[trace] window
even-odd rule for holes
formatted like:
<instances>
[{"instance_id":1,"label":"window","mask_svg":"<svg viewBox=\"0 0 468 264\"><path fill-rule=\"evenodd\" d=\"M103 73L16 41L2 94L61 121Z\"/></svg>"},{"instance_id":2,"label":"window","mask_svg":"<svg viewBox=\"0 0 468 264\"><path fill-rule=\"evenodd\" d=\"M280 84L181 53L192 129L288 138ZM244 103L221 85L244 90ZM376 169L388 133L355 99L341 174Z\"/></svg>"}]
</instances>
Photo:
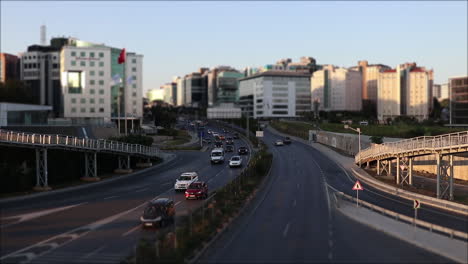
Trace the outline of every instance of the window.
<instances>
[{"instance_id":1,"label":"window","mask_svg":"<svg viewBox=\"0 0 468 264\"><path fill-rule=\"evenodd\" d=\"M95 112L95 108L90 108L90 113L94 113Z\"/></svg>"},{"instance_id":2,"label":"window","mask_svg":"<svg viewBox=\"0 0 468 264\"><path fill-rule=\"evenodd\" d=\"M95 76L95 71L90 71L90 76Z\"/></svg>"},{"instance_id":3,"label":"window","mask_svg":"<svg viewBox=\"0 0 468 264\"><path fill-rule=\"evenodd\" d=\"M86 62L84 61L80 61L80 66L86 66Z\"/></svg>"},{"instance_id":4,"label":"window","mask_svg":"<svg viewBox=\"0 0 468 264\"><path fill-rule=\"evenodd\" d=\"M86 108L82 108L80 109L81 113L85 113L86 112Z\"/></svg>"},{"instance_id":5,"label":"window","mask_svg":"<svg viewBox=\"0 0 468 264\"><path fill-rule=\"evenodd\" d=\"M132 67L132 72L136 72L136 67Z\"/></svg>"},{"instance_id":6,"label":"window","mask_svg":"<svg viewBox=\"0 0 468 264\"><path fill-rule=\"evenodd\" d=\"M93 58L95 57L95 53L94 52L90 52L90 57Z\"/></svg>"},{"instance_id":7,"label":"window","mask_svg":"<svg viewBox=\"0 0 468 264\"><path fill-rule=\"evenodd\" d=\"M90 80L90 85L95 85L95 80Z\"/></svg>"},{"instance_id":8,"label":"window","mask_svg":"<svg viewBox=\"0 0 468 264\"><path fill-rule=\"evenodd\" d=\"M104 81L103 80L99 80L99 85L104 85Z\"/></svg>"},{"instance_id":9,"label":"window","mask_svg":"<svg viewBox=\"0 0 468 264\"><path fill-rule=\"evenodd\" d=\"M104 104L104 98L99 98L99 102L100 104Z\"/></svg>"},{"instance_id":10,"label":"window","mask_svg":"<svg viewBox=\"0 0 468 264\"><path fill-rule=\"evenodd\" d=\"M91 89L89 90L90 94L95 94L95 90L93 89ZM92 103L94 103L94 99L89 99L93 101Z\"/></svg>"},{"instance_id":11,"label":"window","mask_svg":"<svg viewBox=\"0 0 468 264\"><path fill-rule=\"evenodd\" d=\"M71 93L81 93L82 88L81 81L82 83L81 76L81 72L76 72L70 71L72 72L68 72L67 80L68 86L68 92Z\"/></svg>"},{"instance_id":12,"label":"window","mask_svg":"<svg viewBox=\"0 0 468 264\"><path fill-rule=\"evenodd\" d=\"M136 80L136 76L134 75L132 76L133 80Z\"/></svg>"},{"instance_id":13,"label":"window","mask_svg":"<svg viewBox=\"0 0 468 264\"><path fill-rule=\"evenodd\" d=\"M104 112L104 108L99 108L99 112Z\"/></svg>"},{"instance_id":14,"label":"window","mask_svg":"<svg viewBox=\"0 0 468 264\"><path fill-rule=\"evenodd\" d=\"M86 53L84 52L80 52L80 56L83 57L87 56L86 55Z\"/></svg>"},{"instance_id":15,"label":"window","mask_svg":"<svg viewBox=\"0 0 468 264\"><path fill-rule=\"evenodd\" d=\"M285 115L289 113L286 111L272 111L273 114Z\"/></svg>"},{"instance_id":16,"label":"window","mask_svg":"<svg viewBox=\"0 0 468 264\"><path fill-rule=\"evenodd\" d=\"M104 67L104 62L99 62L99 67Z\"/></svg>"},{"instance_id":17,"label":"window","mask_svg":"<svg viewBox=\"0 0 468 264\"><path fill-rule=\"evenodd\" d=\"M95 62L94 61L90 61L89 63L91 67L94 67L95 66Z\"/></svg>"},{"instance_id":18,"label":"window","mask_svg":"<svg viewBox=\"0 0 468 264\"><path fill-rule=\"evenodd\" d=\"M136 84L133 84L132 87L136 89Z\"/></svg>"},{"instance_id":19,"label":"window","mask_svg":"<svg viewBox=\"0 0 468 264\"><path fill-rule=\"evenodd\" d=\"M132 63L136 63L136 59L134 59L136 58L132 59Z\"/></svg>"},{"instance_id":20,"label":"window","mask_svg":"<svg viewBox=\"0 0 468 264\"><path fill-rule=\"evenodd\" d=\"M71 102L72 104L76 103L76 98L71 98Z\"/></svg>"},{"instance_id":21,"label":"window","mask_svg":"<svg viewBox=\"0 0 468 264\"><path fill-rule=\"evenodd\" d=\"M134 99L133 101L133 105L136 105L137 103Z\"/></svg>"},{"instance_id":22,"label":"window","mask_svg":"<svg viewBox=\"0 0 468 264\"><path fill-rule=\"evenodd\" d=\"M81 104L85 104L86 103L86 99L85 98L81 98L80 101Z\"/></svg>"},{"instance_id":23,"label":"window","mask_svg":"<svg viewBox=\"0 0 468 264\"><path fill-rule=\"evenodd\" d=\"M53 69L57 69L58 68L58 64L57 63L53 63L52 66Z\"/></svg>"},{"instance_id":24,"label":"window","mask_svg":"<svg viewBox=\"0 0 468 264\"><path fill-rule=\"evenodd\" d=\"M136 91L135 93L134 91L132 94L133 97L136 97L137 95Z\"/></svg>"},{"instance_id":25,"label":"window","mask_svg":"<svg viewBox=\"0 0 468 264\"><path fill-rule=\"evenodd\" d=\"M71 110L72 113L75 113L76 112L76 108L74 107L72 107Z\"/></svg>"},{"instance_id":26,"label":"window","mask_svg":"<svg viewBox=\"0 0 468 264\"><path fill-rule=\"evenodd\" d=\"M104 53L102 52L100 52L99 55L99 57L103 58L104 57Z\"/></svg>"},{"instance_id":27,"label":"window","mask_svg":"<svg viewBox=\"0 0 468 264\"><path fill-rule=\"evenodd\" d=\"M100 89L99 92L99 94L103 95L104 94L104 90L102 89Z\"/></svg>"},{"instance_id":28,"label":"window","mask_svg":"<svg viewBox=\"0 0 468 264\"><path fill-rule=\"evenodd\" d=\"M99 71L99 76L104 76L104 71Z\"/></svg>"},{"instance_id":29,"label":"window","mask_svg":"<svg viewBox=\"0 0 468 264\"><path fill-rule=\"evenodd\" d=\"M71 54L71 56L76 56L76 52L74 51L72 51Z\"/></svg>"},{"instance_id":30,"label":"window","mask_svg":"<svg viewBox=\"0 0 468 264\"><path fill-rule=\"evenodd\" d=\"M76 61L71 61L71 66L76 66Z\"/></svg>"}]
</instances>

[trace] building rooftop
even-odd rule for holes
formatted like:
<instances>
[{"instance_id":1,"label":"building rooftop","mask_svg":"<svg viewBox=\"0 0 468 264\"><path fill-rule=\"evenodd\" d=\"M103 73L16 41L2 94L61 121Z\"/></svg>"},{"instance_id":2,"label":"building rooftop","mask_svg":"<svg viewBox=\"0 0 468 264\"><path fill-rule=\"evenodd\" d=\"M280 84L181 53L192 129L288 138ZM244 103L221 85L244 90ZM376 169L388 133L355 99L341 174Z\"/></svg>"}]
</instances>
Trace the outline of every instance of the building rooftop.
<instances>
[{"instance_id":1,"label":"building rooftop","mask_svg":"<svg viewBox=\"0 0 468 264\"><path fill-rule=\"evenodd\" d=\"M276 71L270 70L268 71L262 72L254 74L250 76L243 78L239 79L241 80L239 81L251 79L259 77L267 77L265 76L274 77L297 77L310 78L311 75L308 73L292 71Z\"/></svg>"},{"instance_id":2,"label":"building rooftop","mask_svg":"<svg viewBox=\"0 0 468 264\"><path fill-rule=\"evenodd\" d=\"M391 69L383 71L383 73L395 73L396 71L396 69Z\"/></svg>"}]
</instances>

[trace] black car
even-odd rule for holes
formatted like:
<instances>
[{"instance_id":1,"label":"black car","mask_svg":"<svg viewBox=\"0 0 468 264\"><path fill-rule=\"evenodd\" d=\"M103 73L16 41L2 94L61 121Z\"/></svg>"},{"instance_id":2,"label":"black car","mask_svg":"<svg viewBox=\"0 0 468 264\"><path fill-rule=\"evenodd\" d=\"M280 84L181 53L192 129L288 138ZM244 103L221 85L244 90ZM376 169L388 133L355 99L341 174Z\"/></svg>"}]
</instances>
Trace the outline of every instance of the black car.
<instances>
[{"instance_id":1,"label":"black car","mask_svg":"<svg viewBox=\"0 0 468 264\"><path fill-rule=\"evenodd\" d=\"M239 147L238 150L238 154L241 155L246 155L248 154L248 150L247 147Z\"/></svg>"},{"instance_id":2,"label":"black car","mask_svg":"<svg viewBox=\"0 0 468 264\"><path fill-rule=\"evenodd\" d=\"M233 138L235 139L239 139L239 134L238 133L234 133Z\"/></svg>"},{"instance_id":3,"label":"black car","mask_svg":"<svg viewBox=\"0 0 468 264\"><path fill-rule=\"evenodd\" d=\"M231 145L227 145L225 149L225 152L233 152L234 151L234 147Z\"/></svg>"},{"instance_id":4,"label":"black car","mask_svg":"<svg viewBox=\"0 0 468 264\"><path fill-rule=\"evenodd\" d=\"M214 147L217 148L222 148L223 147L223 143L221 141L217 141L214 143Z\"/></svg>"},{"instance_id":5,"label":"black car","mask_svg":"<svg viewBox=\"0 0 468 264\"><path fill-rule=\"evenodd\" d=\"M226 145L234 145L234 143L232 139L230 140L226 140Z\"/></svg>"},{"instance_id":6,"label":"black car","mask_svg":"<svg viewBox=\"0 0 468 264\"><path fill-rule=\"evenodd\" d=\"M292 141L291 140L289 137L285 137L283 140L283 143L286 144L291 144Z\"/></svg>"},{"instance_id":7,"label":"black car","mask_svg":"<svg viewBox=\"0 0 468 264\"><path fill-rule=\"evenodd\" d=\"M162 227L167 224L174 222L175 210L174 203L171 199L167 198L156 198L156 199L149 201L144 210L143 214L140 218L141 224L142 222L143 227L153 227L157 226Z\"/></svg>"}]
</instances>

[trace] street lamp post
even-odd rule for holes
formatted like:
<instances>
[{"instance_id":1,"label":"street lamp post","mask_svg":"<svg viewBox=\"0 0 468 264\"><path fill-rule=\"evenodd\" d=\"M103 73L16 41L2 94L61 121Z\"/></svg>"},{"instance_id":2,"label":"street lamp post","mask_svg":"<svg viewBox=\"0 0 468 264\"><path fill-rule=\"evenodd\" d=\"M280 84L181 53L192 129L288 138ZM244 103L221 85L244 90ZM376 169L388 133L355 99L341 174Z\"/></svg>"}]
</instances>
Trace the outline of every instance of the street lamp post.
<instances>
[{"instance_id":1,"label":"street lamp post","mask_svg":"<svg viewBox=\"0 0 468 264\"><path fill-rule=\"evenodd\" d=\"M359 167L361 167L361 132L360 128L354 129L356 128L353 128L348 125L344 125L344 128L347 129L354 130L352 131L358 132L358 143L359 147L358 145L359 153L358 151L359 157Z\"/></svg>"}]
</instances>

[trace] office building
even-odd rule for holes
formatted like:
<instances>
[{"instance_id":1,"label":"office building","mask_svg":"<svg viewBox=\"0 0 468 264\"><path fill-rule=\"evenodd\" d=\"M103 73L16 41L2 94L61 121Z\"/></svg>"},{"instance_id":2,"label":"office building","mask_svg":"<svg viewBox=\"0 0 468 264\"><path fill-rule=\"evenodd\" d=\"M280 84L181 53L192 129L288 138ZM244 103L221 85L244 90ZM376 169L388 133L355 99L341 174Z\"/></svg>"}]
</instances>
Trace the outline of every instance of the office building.
<instances>
[{"instance_id":1,"label":"office building","mask_svg":"<svg viewBox=\"0 0 468 264\"><path fill-rule=\"evenodd\" d=\"M294 117L301 116L306 112L311 112L310 79L310 74L306 73L287 71L266 71L243 78L239 80L239 103L243 114L256 118Z\"/></svg>"},{"instance_id":2,"label":"office building","mask_svg":"<svg viewBox=\"0 0 468 264\"><path fill-rule=\"evenodd\" d=\"M423 67L419 67L414 63L399 64L396 69L386 70L380 74L378 84L378 97L377 110L378 120L382 122L387 120L388 118L392 119L399 116L408 116L413 117L420 121L427 119L432 108L433 70L427 70Z\"/></svg>"},{"instance_id":3,"label":"office building","mask_svg":"<svg viewBox=\"0 0 468 264\"><path fill-rule=\"evenodd\" d=\"M361 72L357 70L342 68L331 65L326 65L320 70L314 72L311 78L311 90L312 102L317 102L319 110L328 111L360 111L362 107L361 88L362 90L362 79Z\"/></svg>"},{"instance_id":4,"label":"office building","mask_svg":"<svg viewBox=\"0 0 468 264\"><path fill-rule=\"evenodd\" d=\"M164 96L163 100L170 105L175 106L177 102L177 83L175 82L170 82L172 83L168 83L160 87L164 90Z\"/></svg>"},{"instance_id":5,"label":"office building","mask_svg":"<svg viewBox=\"0 0 468 264\"><path fill-rule=\"evenodd\" d=\"M0 53L0 82L5 82L8 80L18 80L20 79L19 72L19 60L18 56L6 53Z\"/></svg>"},{"instance_id":6,"label":"office building","mask_svg":"<svg viewBox=\"0 0 468 264\"><path fill-rule=\"evenodd\" d=\"M468 76L464 76L460 77L453 77L449 79L450 97L450 124L464 125L468 125Z\"/></svg>"},{"instance_id":7,"label":"office building","mask_svg":"<svg viewBox=\"0 0 468 264\"><path fill-rule=\"evenodd\" d=\"M178 77L176 77L176 80L175 80L177 88L177 100L176 105L179 106L183 106L185 103L185 83L184 78Z\"/></svg>"},{"instance_id":8,"label":"office building","mask_svg":"<svg viewBox=\"0 0 468 264\"><path fill-rule=\"evenodd\" d=\"M201 68L198 72L194 72L185 76L184 79L184 105L191 107L207 107L208 102L207 83L208 75L207 77L208 68Z\"/></svg>"},{"instance_id":9,"label":"office building","mask_svg":"<svg viewBox=\"0 0 468 264\"><path fill-rule=\"evenodd\" d=\"M440 94L439 101L442 101L446 99L449 99L449 84L447 83L443 84L441 84L440 87Z\"/></svg>"},{"instance_id":10,"label":"office building","mask_svg":"<svg viewBox=\"0 0 468 264\"><path fill-rule=\"evenodd\" d=\"M210 70L207 74L207 78L208 106L212 106L224 103L234 103L238 101L238 80L245 75L236 70L228 66L220 66Z\"/></svg>"}]
</instances>

